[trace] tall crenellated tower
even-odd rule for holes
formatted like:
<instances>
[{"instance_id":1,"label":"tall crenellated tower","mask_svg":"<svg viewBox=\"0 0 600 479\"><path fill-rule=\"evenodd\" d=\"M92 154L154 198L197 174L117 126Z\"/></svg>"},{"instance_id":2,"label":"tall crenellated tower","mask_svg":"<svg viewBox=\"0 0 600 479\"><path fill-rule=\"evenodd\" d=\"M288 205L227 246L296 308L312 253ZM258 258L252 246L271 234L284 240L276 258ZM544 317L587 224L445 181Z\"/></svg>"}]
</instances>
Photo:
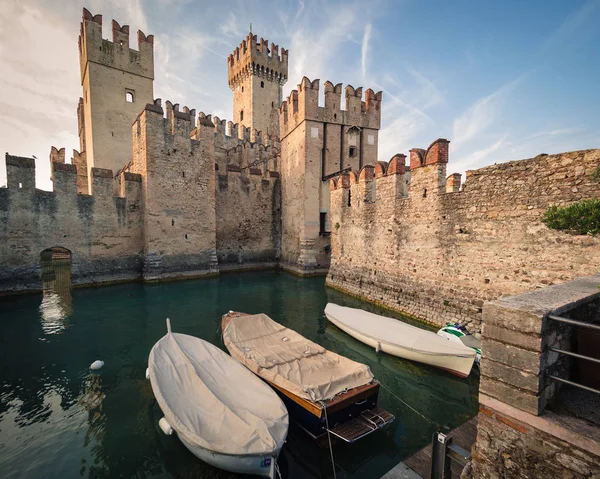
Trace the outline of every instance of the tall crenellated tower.
<instances>
[{"instance_id":1,"label":"tall crenellated tower","mask_svg":"<svg viewBox=\"0 0 600 479\"><path fill-rule=\"evenodd\" d=\"M281 166L282 190L282 263L284 268L303 274L326 271L329 265L329 237L333 226L330 219L330 179L350 170L361 170L367 166L376 164L378 156L378 135L381 122L381 109L382 93L367 89L363 97L363 87L354 89L350 84L345 89L346 109L341 109L342 85L326 81L324 85L324 106L318 106L320 80L311 81L305 76L299 85L281 105L280 112Z\"/></svg>"},{"instance_id":2,"label":"tall crenellated tower","mask_svg":"<svg viewBox=\"0 0 600 479\"><path fill-rule=\"evenodd\" d=\"M228 58L228 80L229 86L234 93L233 121L249 128L254 128L264 133L279 135L279 109L282 99L282 86L286 83L288 74L288 51L272 43L268 46L268 40L261 39L257 42L257 36L250 33Z\"/></svg>"},{"instance_id":3,"label":"tall crenellated tower","mask_svg":"<svg viewBox=\"0 0 600 479\"><path fill-rule=\"evenodd\" d=\"M153 57L153 35L146 36L143 32L138 30L138 50L129 48L129 26L125 25L121 27L114 19L112 23L112 42L102 38L102 16L92 14L84 7L79 40L80 65L83 96L78 106L80 146L86 152L88 173L93 167L111 169L114 173L130 162L132 155L132 142L131 125L147 103L153 103L154 62Z\"/></svg>"}]
</instances>

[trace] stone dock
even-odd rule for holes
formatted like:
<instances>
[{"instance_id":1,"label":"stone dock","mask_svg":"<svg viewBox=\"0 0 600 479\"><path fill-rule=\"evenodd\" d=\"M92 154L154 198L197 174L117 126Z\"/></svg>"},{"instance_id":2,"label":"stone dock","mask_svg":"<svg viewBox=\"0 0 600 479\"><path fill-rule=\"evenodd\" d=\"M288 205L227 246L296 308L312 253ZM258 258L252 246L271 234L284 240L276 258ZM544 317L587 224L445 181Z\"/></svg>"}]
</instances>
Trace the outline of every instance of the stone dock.
<instances>
[{"instance_id":1,"label":"stone dock","mask_svg":"<svg viewBox=\"0 0 600 479\"><path fill-rule=\"evenodd\" d=\"M425 447L404 461L400 463L386 474L382 479L417 479L430 477L430 472L432 453L432 447L430 443L429 445ZM447 436L452 437L453 444L457 445L470 452L476 438L478 421L477 416L449 432ZM452 464L452 479L459 479L462 471L464 467L453 461Z\"/></svg>"}]
</instances>

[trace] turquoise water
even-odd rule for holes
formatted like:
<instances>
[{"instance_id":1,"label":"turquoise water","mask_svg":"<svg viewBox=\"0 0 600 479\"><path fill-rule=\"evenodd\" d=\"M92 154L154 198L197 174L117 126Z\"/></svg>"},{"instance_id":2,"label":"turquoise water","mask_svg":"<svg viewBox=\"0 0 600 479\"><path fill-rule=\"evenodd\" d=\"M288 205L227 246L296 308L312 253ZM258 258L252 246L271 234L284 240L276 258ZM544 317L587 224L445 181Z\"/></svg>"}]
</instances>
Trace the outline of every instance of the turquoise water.
<instances>
[{"instance_id":1,"label":"turquoise water","mask_svg":"<svg viewBox=\"0 0 600 479\"><path fill-rule=\"evenodd\" d=\"M7 478L89 478L122 477L234 478L239 476L219 470L200 462L173 437L163 435L157 424L161 416L145 374L148 353L155 342L166 333L165 318L170 317L174 331L201 337L223 348L219 330L221 315L229 310L263 312L328 349L369 365L382 386L379 404L397 416L393 425L353 445L333 444L337 478L377 478L430 441L437 424L453 428L476 414L478 378L476 374L463 381L439 370L375 352L329 324L322 314L327 301L380 312L376 307L324 287L324 278L301 279L281 272L256 272L239 274L224 274L218 278L153 285L131 284L75 290L70 298L34 295L0 299L0 477ZM329 451L318 447L293 426L279 461L283 478L317 478L333 476ZM90 372L88 366L97 358L106 362L99 372ZM420 412L427 420L402 403L401 399Z\"/></svg>"}]
</instances>

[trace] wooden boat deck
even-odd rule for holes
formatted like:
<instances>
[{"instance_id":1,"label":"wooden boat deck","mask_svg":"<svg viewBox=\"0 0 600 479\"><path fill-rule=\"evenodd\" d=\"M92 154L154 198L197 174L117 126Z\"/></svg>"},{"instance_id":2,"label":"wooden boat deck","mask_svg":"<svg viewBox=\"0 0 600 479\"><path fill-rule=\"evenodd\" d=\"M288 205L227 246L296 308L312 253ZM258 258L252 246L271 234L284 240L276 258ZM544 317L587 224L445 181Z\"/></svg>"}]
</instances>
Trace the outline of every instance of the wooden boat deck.
<instances>
[{"instance_id":1,"label":"wooden boat deck","mask_svg":"<svg viewBox=\"0 0 600 479\"><path fill-rule=\"evenodd\" d=\"M453 444L455 444L470 452L473 445L475 443L477 431L477 415L470 420L451 431L446 435L452 437ZM425 478L430 476L430 472L432 448L431 443L404 461L405 464L422 477ZM463 467L452 460L452 479L460 479L460 475L462 471Z\"/></svg>"},{"instance_id":2,"label":"wooden boat deck","mask_svg":"<svg viewBox=\"0 0 600 479\"><path fill-rule=\"evenodd\" d=\"M343 423L331 429L330 432L334 435L350 443L355 441L393 421L395 416L381 408L377 407L372 409L363 411L361 415Z\"/></svg>"}]
</instances>

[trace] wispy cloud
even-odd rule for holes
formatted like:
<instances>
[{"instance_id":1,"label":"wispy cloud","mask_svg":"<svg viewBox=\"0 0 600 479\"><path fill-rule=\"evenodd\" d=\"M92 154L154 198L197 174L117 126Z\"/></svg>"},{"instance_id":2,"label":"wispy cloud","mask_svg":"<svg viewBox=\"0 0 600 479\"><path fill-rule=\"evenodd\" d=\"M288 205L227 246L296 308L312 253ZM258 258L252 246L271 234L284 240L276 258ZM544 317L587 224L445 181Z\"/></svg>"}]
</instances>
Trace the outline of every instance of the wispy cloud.
<instances>
[{"instance_id":1,"label":"wispy cloud","mask_svg":"<svg viewBox=\"0 0 600 479\"><path fill-rule=\"evenodd\" d=\"M365 80L367 76L367 63L369 51L369 44L371 37L372 24L368 23L365 28L365 29L362 41L361 52L361 71L363 80Z\"/></svg>"},{"instance_id":2,"label":"wispy cloud","mask_svg":"<svg viewBox=\"0 0 600 479\"><path fill-rule=\"evenodd\" d=\"M461 172L474 167L475 166L479 166L483 163L489 163L491 155L502 148L508 147L511 143L507 139L507 135L505 135L496 140L491 144L483 148L476 150L464 157L458 157L458 161L453 161L452 167L453 171Z\"/></svg>"},{"instance_id":3,"label":"wispy cloud","mask_svg":"<svg viewBox=\"0 0 600 479\"><path fill-rule=\"evenodd\" d=\"M519 76L515 79L504 85L492 93L476 100L470 107L454 120L453 125L453 149L457 151L474 138L486 130L496 122L500 108L508 95L517 87L530 72L528 72Z\"/></svg>"},{"instance_id":4,"label":"wispy cloud","mask_svg":"<svg viewBox=\"0 0 600 479\"><path fill-rule=\"evenodd\" d=\"M244 32L244 29L240 23L238 23L238 17L231 12L228 12L227 18L225 22L219 24L219 29L222 34L228 37L235 37L236 40L243 38L247 32Z\"/></svg>"}]
</instances>

